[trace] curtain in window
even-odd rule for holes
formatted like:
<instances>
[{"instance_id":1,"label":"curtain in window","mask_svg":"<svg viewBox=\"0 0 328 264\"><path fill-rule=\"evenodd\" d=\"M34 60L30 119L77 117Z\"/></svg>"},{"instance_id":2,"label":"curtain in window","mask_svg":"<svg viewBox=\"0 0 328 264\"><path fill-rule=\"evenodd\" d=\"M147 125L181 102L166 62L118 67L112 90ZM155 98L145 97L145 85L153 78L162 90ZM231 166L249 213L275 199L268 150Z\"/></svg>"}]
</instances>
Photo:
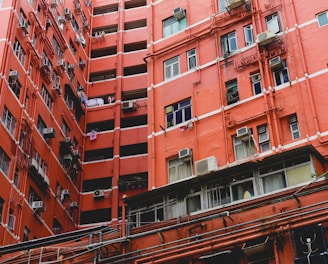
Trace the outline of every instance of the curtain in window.
<instances>
[{"instance_id":1,"label":"curtain in window","mask_svg":"<svg viewBox=\"0 0 328 264\"><path fill-rule=\"evenodd\" d=\"M279 173L273 174L262 178L263 187L264 193L267 193L275 191L286 187L286 182L285 177L283 172L281 172Z\"/></svg>"}]
</instances>

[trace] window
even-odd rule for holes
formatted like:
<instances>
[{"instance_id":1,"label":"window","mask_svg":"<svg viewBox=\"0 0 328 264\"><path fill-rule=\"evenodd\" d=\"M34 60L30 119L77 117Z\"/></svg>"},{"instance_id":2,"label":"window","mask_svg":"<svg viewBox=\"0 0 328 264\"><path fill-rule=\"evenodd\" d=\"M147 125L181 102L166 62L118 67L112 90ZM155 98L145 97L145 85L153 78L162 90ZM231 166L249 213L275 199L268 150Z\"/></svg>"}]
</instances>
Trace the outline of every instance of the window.
<instances>
[{"instance_id":1,"label":"window","mask_svg":"<svg viewBox=\"0 0 328 264\"><path fill-rule=\"evenodd\" d=\"M19 170L16 166L16 168L13 181L14 184L18 189L19 185Z\"/></svg>"},{"instance_id":2,"label":"window","mask_svg":"<svg viewBox=\"0 0 328 264\"><path fill-rule=\"evenodd\" d=\"M277 172L273 174L272 174L262 177L261 178L263 188L263 192L265 193L269 193L277 190L282 189L287 187L285 176L285 174L282 170L281 172Z\"/></svg>"},{"instance_id":3,"label":"window","mask_svg":"<svg viewBox=\"0 0 328 264\"><path fill-rule=\"evenodd\" d=\"M23 241L28 241L29 239L30 234L30 230L25 226L24 228Z\"/></svg>"},{"instance_id":4,"label":"window","mask_svg":"<svg viewBox=\"0 0 328 264\"><path fill-rule=\"evenodd\" d=\"M269 134L268 130L267 125L262 125L257 128L258 136L258 140L261 153L262 152L269 150L270 148Z\"/></svg>"},{"instance_id":5,"label":"window","mask_svg":"<svg viewBox=\"0 0 328 264\"><path fill-rule=\"evenodd\" d=\"M191 158L183 159L175 158L168 161L168 170L169 174L168 177L168 182L170 183L175 182L188 177L191 176L192 176L192 171Z\"/></svg>"},{"instance_id":6,"label":"window","mask_svg":"<svg viewBox=\"0 0 328 264\"><path fill-rule=\"evenodd\" d=\"M250 76L252 84L254 95L256 95L262 93L262 86L261 77L260 73L255 73L257 74L254 74Z\"/></svg>"},{"instance_id":7,"label":"window","mask_svg":"<svg viewBox=\"0 0 328 264\"><path fill-rule=\"evenodd\" d=\"M207 194L208 208L210 208L226 204L231 202L230 188L227 186L225 187L218 184L212 184L207 186Z\"/></svg>"},{"instance_id":8,"label":"window","mask_svg":"<svg viewBox=\"0 0 328 264\"><path fill-rule=\"evenodd\" d=\"M225 12L226 10L226 0L218 0L218 6L219 12Z\"/></svg>"},{"instance_id":9,"label":"window","mask_svg":"<svg viewBox=\"0 0 328 264\"><path fill-rule=\"evenodd\" d=\"M14 136L16 127L16 121L14 117L10 112L6 106L5 106L3 111L2 120L3 125L7 128L11 135Z\"/></svg>"},{"instance_id":10,"label":"window","mask_svg":"<svg viewBox=\"0 0 328 264\"><path fill-rule=\"evenodd\" d=\"M70 132L70 128L69 127L64 119L62 119L62 129L65 135L65 136L69 136Z\"/></svg>"},{"instance_id":11,"label":"window","mask_svg":"<svg viewBox=\"0 0 328 264\"><path fill-rule=\"evenodd\" d=\"M38 117L37 128L40 134L43 135L43 132L44 128L47 128L47 125L46 124L42 119L40 115Z\"/></svg>"},{"instance_id":12,"label":"window","mask_svg":"<svg viewBox=\"0 0 328 264\"><path fill-rule=\"evenodd\" d=\"M234 148L235 152L236 160L242 159L250 156L254 154L255 154L254 143L251 136L249 135L245 137L239 137L235 136L233 140L234 142Z\"/></svg>"},{"instance_id":13,"label":"window","mask_svg":"<svg viewBox=\"0 0 328 264\"><path fill-rule=\"evenodd\" d=\"M237 47L237 43L236 34L235 32L231 32L231 33L225 35L221 37L221 44L222 52L223 56L229 56L230 54L238 49Z\"/></svg>"},{"instance_id":14,"label":"window","mask_svg":"<svg viewBox=\"0 0 328 264\"><path fill-rule=\"evenodd\" d=\"M226 93L227 99L227 104L229 105L235 103L239 101L239 96L238 89L237 80L233 80L226 83L227 95Z\"/></svg>"},{"instance_id":15,"label":"window","mask_svg":"<svg viewBox=\"0 0 328 264\"><path fill-rule=\"evenodd\" d=\"M276 87L282 84L290 82L289 81L289 76L287 64L286 60L283 60L282 63L282 67L275 70L274 70L273 74Z\"/></svg>"},{"instance_id":16,"label":"window","mask_svg":"<svg viewBox=\"0 0 328 264\"><path fill-rule=\"evenodd\" d=\"M16 38L14 45L14 52L16 56L22 65L24 66L26 55L25 51L24 50L18 40Z\"/></svg>"},{"instance_id":17,"label":"window","mask_svg":"<svg viewBox=\"0 0 328 264\"><path fill-rule=\"evenodd\" d=\"M318 23L320 27L328 24L328 11L325 11L325 12L318 14L317 17Z\"/></svg>"},{"instance_id":18,"label":"window","mask_svg":"<svg viewBox=\"0 0 328 264\"><path fill-rule=\"evenodd\" d=\"M280 32L280 27L279 23L278 14L276 13L273 14L266 17L266 19L267 29L272 31L274 34L275 32L275 34Z\"/></svg>"},{"instance_id":19,"label":"window","mask_svg":"<svg viewBox=\"0 0 328 264\"><path fill-rule=\"evenodd\" d=\"M252 24L245 26L244 29L245 42L246 46L252 45L254 42L254 37L253 28Z\"/></svg>"},{"instance_id":20,"label":"window","mask_svg":"<svg viewBox=\"0 0 328 264\"><path fill-rule=\"evenodd\" d=\"M61 59L64 57L62 49L61 49L59 44L57 40L56 40L54 36L52 40L52 45L56 54L57 54L58 58Z\"/></svg>"},{"instance_id":21,"label":"window","mask_svg":"<svg viewBox=\"0 0 328 264\"><path fill-rule=\"evenodd\" d=\"M190 98L188 99L183 101L166 107L165 109L166 115L166 127L170 127L184 122L191 119L191 100Z\"/></svg>"},{"instance_id":22,"label":"window","mask_svg":"<svg viewBox=\"0 0 328 264\"><path fill-rule=\"evenodd\" d=\"M183 17L183 18L179 20L173 16L164 20L163 21L163 36L166 37L167 37L180 31L186 28L187 24L186 17Z\"/></svg>"},{"instance_id":23,"label":"window","mask_svg":"<svg viewBox=\"0 0 328 264\"><path fill-rule=\"evenodd\" d=\"M2 218L4 206L4 201L0 196L0 222L2 222Z\"/></svg>"},{"instance_id":24,"label":"window","mask_svg":"<svg viewBox=\"0 0 328 264\"><path fill-rule=\"evenodd\" d=\"M165 61L164 64L164 72L165 80L171 79L172 78L180 74L180 69L179 56L177 56L175 57Z\"/></svg>"},{"instance_id":25,"label":"window","mask_svg":"<svg viewBox=\"0 0 328 264\"><path fill-rule=\"evenodd\" d=\"M8 176L9 167L10 163L10 159L7 154L6 154L2 148L0 148L0 168L3 172L4 174Z\"/></svg>"},{"instance_id":26,"label":"window","mask_svg":"<svg viewBox=\"0 0 328 264\"><path fill-rule=\"evenodd\" d=\"M18 80L16 79L9 78L8 82L11 89L13 91L15 95L18 99L20 98L20 94L22 86Z\"/></svg>"},{"instance_id":27,"label":"window","mask_svg":"<svg viewBox=\"0 0 328 264\"><path fill-rule=\"evenodd\" d=\"M187 52L187 54L188 70L194 69L197 65L196 49L193 49Z\"/></svg>"},{"instance_id":28,"label":"window","mask_svg":"<svg viewBox=\"0 0 328 264\"><path fill-rule=\"evenodd\" d=\"M299 129L298 120L296 115L292 115L289 119L290 128L292 136L293 141L295 139L301 138L300 137L300 133Z\"/></svg>"},{"instance_id":29,"label":"window","mask_svg":"<svg viewBox=\"0 0 328 264\"><path fill-rule=\"evenodd\" d=\"M53 101L53 100L50 94L44 84L42 84L41 95L41 96L43 100L47 106L50 111L52 109Z\"/></svg>"},{"instance_id":30,"label":"window","mask_svg":"<svg viewBox=\"0 0 328 264\"><path fill-rule=\"evenodd\" d=\"M233 201L251 198L252 197L254 196L254 189L253 182L250 180L248 180L244 182L239 182L231 186L232 191Z\"/></svg>"}]
</instances>

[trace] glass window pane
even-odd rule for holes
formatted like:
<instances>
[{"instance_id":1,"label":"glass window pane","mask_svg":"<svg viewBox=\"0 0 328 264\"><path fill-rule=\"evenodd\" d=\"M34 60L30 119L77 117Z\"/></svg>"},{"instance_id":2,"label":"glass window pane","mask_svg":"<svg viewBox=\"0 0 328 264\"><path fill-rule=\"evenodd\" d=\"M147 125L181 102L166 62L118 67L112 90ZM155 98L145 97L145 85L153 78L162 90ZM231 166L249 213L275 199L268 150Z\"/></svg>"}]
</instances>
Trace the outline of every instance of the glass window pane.
<instances>
[{"instance_id":1,"label":"glass window pane","mask_svg":"<svg viewBox=\"0 0 328 264\"><path fill-rule=\"evenodd\" d=\"M283 172L281 173L275 174L267 176L262 178L263 186L264 193L267 193L275 191L286 187L286 182L285 177Z\"/></svg>"},{"instance_id":2,"label":"glass window pane","mask_svg":"<svg viewBox=\"0 0 328 264\"><path fill-rule=\"evenodd\" d=\"M328 24L328 20L327 15L326 13L321 13L323 14L319 14L318 17L319 25L322 26Z\"/></svg>"},{"instance_id":3,"label":"glass window pane","mask_svg":"<svg viewBox=\"0 0 328 264\"><path fill-rule=\"evenodd\" d=\"M254 196L253 184L252 181L248 181L243 183L237 184L232 186L233 199L234 201L243 199L247 199L253 196Z\"/></svg>"},{"instance_id":4,"label":"glass window pane","mask_svg":"<svg viewBox=\"0 0 328 264\"><path fill-rule=\"evenodd\" d=\"M182 110L180 110L176 112L175 119L176 122L174 123L178 124L183 122L182 117Z\"/></svg>"}]
</instances>

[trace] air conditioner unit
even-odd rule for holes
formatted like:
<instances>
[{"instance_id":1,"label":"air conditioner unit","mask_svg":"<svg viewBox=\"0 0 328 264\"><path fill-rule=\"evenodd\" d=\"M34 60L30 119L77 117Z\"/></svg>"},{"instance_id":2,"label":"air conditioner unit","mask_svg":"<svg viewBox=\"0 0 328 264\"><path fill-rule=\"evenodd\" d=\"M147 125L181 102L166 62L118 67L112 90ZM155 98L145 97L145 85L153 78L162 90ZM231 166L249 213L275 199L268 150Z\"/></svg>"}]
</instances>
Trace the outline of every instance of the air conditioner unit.
<instances>
[{"instance_id":1,"label":"air conditioner unit","mask_svg":"<svg viewBox=\"0 0 328 264\"><path fill-rule=\"evenodd\" d=\"M245 1L243 0L226 0L226 5L227 9L234 9L242 5L242 3L243 5Z\"/></svg>"},{"instance_id":2,"label":"air conditioner unit","mask_svg":"<svg viewBox=\"0 0 328 264\"><path fill-rule=\"evenodd\" d=\"M54 128L50 127L49 128L45 128L43 129L43 133L44 137L49 138L54 138L55 136L55 132Z\"/></svg>"},{"instance_id":3,"label":"air conditioner unit","mask_svg":"<svg viewBox=\"0 0 328 264\"><path fill-rule=\"evenodd\" d=\"M240 128L236 130L237 137L242 137L251 135L250 134L250 132L247 126Z\"/></svg>"},{"instance_id":4,"label":"air conditioner unit","mask_svg":"<svg viewBox=\"0 0 328 264\"><path fill-rule=\"evenodd\" d=\"M196 171L196 175L201 176L199 175L204 175L216 170L217 170L217 161L216 157L212 156L209 157L195 162Z\"/></svg>"},{"instance_id":5,"label":"air conditioner unit","mask_svg":"<svg viewBox=\"0 0 328 264\"><path fill-rule=\"evenodd\" d=\"M185 11L180 7L176 8L173 10L173 16L178 20L180 20L185 17Z\"/></svg>"},{"instance_id":6,"label":"air conditioner unit","mask_svg":"<svg viewBox=\"0 0 328 264\"><path fill-rule=\"evenodd\" d=\"M79 206L78 207L78 202L74 201L73 200L70 204L70 208L78 208Z\"/></svg>"},{"instance_id":7,"label":"air conditioner unit","mask_svg":"<svg viewBox=\"0 0 328 264\"><path fill-rule=\"evenodd\" d=\"M52 0L51 4L51 8L57 8L58 6L58 1L56 0Z\"/></svg>"},{"instance_id":8,"label":"air conditioner unit","mask_svg":"<svg viewBox=\"0 0 328 264\"><path fill-rule=\"evenodd\" d=\"M104 196L104 190L95 190L93 196L95 198L103 198Z\"/></svg>"},{"instance_id":9,"label":"air conditioner unit","mask_svg":"<svg viewBox=\"0 0 328 264\"><path fill-rule=\"evenodd\" d=\"M104 38L106 33L105 31L99 31L95 33L95 37L99 39L102 38Z\"/></svg>"},{"instance_id":10,"label":"air conditioner unit","mask_svg":"<svg viewBox=\"0 0 328 264\"><path fill-rule=\"evenodd\" d=\"M122 110L127 112L130 111L135 111L136 109L135 102L132 100L128 101L126 101L122 102Z\"/></svg>"},{"instance_id":11,"label":"air conditioner unit","mask_svg":"<svg viewBox=\"0 0 328 264\"><path fill-rule=\"evenodd\" d=\"M280 56L278 56L269 60L269 64L272 70L278 70L283 68L284 67L282 62Z\"/></svg>"},{"instance_id":12,"label":"air conditioner unit","mask_svg":"<svg viewBox=\"0 0 328 264\"><path fill-rule=\"evenodd\" d=\"M25 34L28 34L28 26L27 22L23 19L21 19L20 23L19 21L19 26Z\"/></svg>"},{"instance_id":13,"label":"air conditioner unit","mask_svg":"<svg viewBox=\"0 0 328 264\"><path fill-rule=\"evenodd\" d=\"M18 78L18 71L16 70L11 71L9 73L9 77L10 81L16 81Z\"/></svg>"},{"instance_id":14,"label":"air conditioner unit","mask_svg":"<svg viewBox=\"0 0 328 264\"><path fill-rule=\"evenodd\" d=\"M60 83L58 82L54 82L53 85L53 90L56 91L57 94L60 95L62 94L62 89L61 91Z\"/></svg>"},{"instance_id":15,"label":"air conditioner unit","mask_svg":"<svg viewBox=\"0 0 328 264\"><path fill-rule=\"evenodd\" d=\"M43 201L33 201L31 205L32 208L36 210L45 211L45 205Z\"/></svg>"},{"instance_id":16,"label":"air conditioner unit","mask_svg":"<svg viewBox=\"0 0 328 264\"><path fill-rule=\"evenodd\" d=\"M61 24L65 24L66 23L66 19L65 16L59 16L58 19L58 23Z\"/></svg>"},{"instance_id":17,"label":"air conditioner unit","mask_svg":"<svg viewBox=\"0 0 328 264\"><path fill-rule=\"evenodd\" d=\"M72 14L69 8L65 8L65 18L68 20L72 20Z\"/></svg>"},{"instance_id":18,"label":"air conditioner unit","mask_svg":"<svg viewBox=\"0 0 328 264\"><path fill-rule=\"evenodd\" d=\"M269 44L276 40L276 35L273 31L269 30L264 32L263 32L257 35L257 39L256 41L260 46L264 46Z\"/></svg>"},{"instance_id":19,"label":"air conditioner unit","mask_svg":"<svg viewBox=\"0 0 328 264\"><path fill-rule=\"evenodd\" d=\"M66 196L70 196L70 193L68 189L64 189L61 191L61 195L62 197Z\"/></svg>"},{"instance_id":20,"label":"air conditioner unit","mask_svg":"<svg viewBox=\"0 0 328 264\"><path fill-rule=\"evenodd\" d=\"M63 72L65 70L65 66L66 64L64 59L59 59L57 65Z\"/></svg>"},{"instance_id":21,"label":"air conditioner unit","mask_svg":"<svg viewBox=\"0 0 328 264\"><path fill-rule=\"evenodd\" d=\"M239 101L239 95L238 91L234 91L232 92L228 92L227 95L227 103L230 104L234 103Z\"/></svg>"},{"instance_id":22,"label":"air conditioner unit","mask_svg":"<svg viewBox=\"0 0 328 264\"><path fill-rule=\"evenodd\" d=\"M189 157L193 154L192 153L191 149L187 148L183 148L185 149L179 150L178 155L179 159L181 159Z\"/></svg>"},{"instance_id":23,"label":"air conditioner unit","mask_svg":"<svg viewBox=\"0 0 328 264\"><path fill-rule=\"evenodd\" d=\"M34 170L32 171L37 172L39 167L39 165L36 159L35 158L31 158L29 162L29 169Z\"/></svg>"}]
</instances>

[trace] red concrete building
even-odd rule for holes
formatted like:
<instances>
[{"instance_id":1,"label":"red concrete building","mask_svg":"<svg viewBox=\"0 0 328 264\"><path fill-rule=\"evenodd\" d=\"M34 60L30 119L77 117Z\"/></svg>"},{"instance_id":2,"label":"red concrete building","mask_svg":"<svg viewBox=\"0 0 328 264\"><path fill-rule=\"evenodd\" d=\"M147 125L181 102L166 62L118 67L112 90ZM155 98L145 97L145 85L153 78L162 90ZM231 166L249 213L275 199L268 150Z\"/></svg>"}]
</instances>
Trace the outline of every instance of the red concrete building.
<instances>
[{"instance_id":1,"label":"red concrete building","mask_svg":"<svg viewBox=\"0 0 328 264\"><path fill-rule=\"evenodd\" d=\"M327 263L327 190L328 124L325 114L328 95L326 86L327 68L328 5L323 1L283 0L261 1L256 0L180 1L87 1L81 2L2 2L2 19L8 26L1 33L1 86L2 134L6 139L1 144L1 182L5 187L0 191L2 209L1 222L4 263L16 262L69 261L95 263ZM25 254L17 255L20 250L27 250Z\"/></svg>"}]
</instances>

